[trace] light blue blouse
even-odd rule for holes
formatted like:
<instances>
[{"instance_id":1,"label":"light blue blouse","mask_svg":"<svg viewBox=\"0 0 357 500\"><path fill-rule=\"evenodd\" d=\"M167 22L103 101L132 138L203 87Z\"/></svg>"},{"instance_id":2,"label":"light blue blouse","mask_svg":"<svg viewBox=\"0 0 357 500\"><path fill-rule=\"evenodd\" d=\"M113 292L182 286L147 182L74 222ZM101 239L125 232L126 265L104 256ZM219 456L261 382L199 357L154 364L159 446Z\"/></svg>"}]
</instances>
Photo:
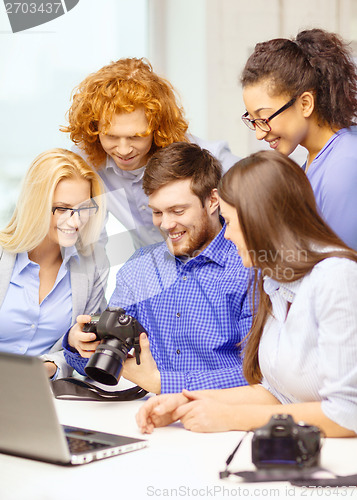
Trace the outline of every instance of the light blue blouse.
<instances>
[{"instance_id":1,"label":"light blue blouse","mask_svg":"<svg viewBox=\"0 0 357 500\"><path fill-rule=\"evenodd\" d=\"M17 254L9 286L0 310L0 350L19 354L40 355L49 351L53 345L71 326L72 308L72 297L70 275L68 264L70 258L79 258L75 247L65 248L62 263L52 290L39 305L39 275L40 265L29 260L27 252Z\"/></svg>"},{"instance_id":2,"label":"light blue blouse","mask_svg":"<svg viewBox=\"0 0 357 500\"><path fill-rule=\"evenodd\" d=\"M346 258L328 258L317 264L309 274L297 282L281 284L268 277L264 283L264 288L270 297L273 309L273 316L269 318L264 329L259 349L259 362L263 376L262 385L267 389L283 404L304 402L321 401L323 411L327 417L344 427L357 432L357 263ZM288 302L292 303L287 317Z\"/></svg>"},{"instance_id":3,"label":"light blue blouse","mask_svg":"<svg viewBox=\"0 0 357 500\"><path fill-rule=\"evenodd\" d=\"M332 136L315 158L308 169L307 174L315 195L317 205L324 219L346 244L357 250L357 131L357 126L342 129Z\"/></svg>"}]
</instances>

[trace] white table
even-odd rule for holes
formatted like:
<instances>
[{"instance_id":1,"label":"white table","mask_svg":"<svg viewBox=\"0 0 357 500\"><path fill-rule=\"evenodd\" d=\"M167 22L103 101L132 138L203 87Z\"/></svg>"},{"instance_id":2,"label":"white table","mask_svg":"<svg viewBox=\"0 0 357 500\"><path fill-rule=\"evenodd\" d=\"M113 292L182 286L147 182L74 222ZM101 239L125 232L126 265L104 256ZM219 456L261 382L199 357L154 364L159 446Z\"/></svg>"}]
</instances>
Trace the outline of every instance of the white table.
<instances>
[{"instance_id":1,"label":"white table","mask_svg":"<svg viewBox=\"0 0 357 500\"><path fill-rule=\"evenodd\" d=\"M357 488L344 490L340 488L337 495L327 491L315 491L294 487L287 482L261 483L251 484L218 479L218 472L224 469L226 459L242 436L240 432L201 434L187 431L178 423L165 428L156 429L153 434L144 436L139 433L135 420L135 415L143 400L131 402L96 402L56 401L56 406L61 423L148 439L148 447L142 450L76 467L64 467L0 454L0 500L101 500L165 498L264 498L329 497L333 499L357 498ZM345 439L327 439L323 445L321 461L322 466L341 475L354 474L357 470L357 438ZM246 438L231 466L232 470L252 470L250 440Z\"/></svg>"}]
</instances>

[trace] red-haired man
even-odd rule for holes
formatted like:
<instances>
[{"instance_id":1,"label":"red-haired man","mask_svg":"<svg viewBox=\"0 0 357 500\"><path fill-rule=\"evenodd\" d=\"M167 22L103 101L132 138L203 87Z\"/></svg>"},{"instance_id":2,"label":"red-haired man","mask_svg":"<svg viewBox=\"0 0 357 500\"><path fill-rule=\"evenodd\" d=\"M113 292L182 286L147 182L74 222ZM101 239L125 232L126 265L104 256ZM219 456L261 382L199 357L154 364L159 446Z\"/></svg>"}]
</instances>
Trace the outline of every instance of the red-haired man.
<instances>
[{"instance_id":1,"label":"red-haired man","mask_svg":"<svg viewBox=\"0 0 357 500\"><path fill-rule=\"evenodd\" d=\"M174 89L168 81L155 73L147 60L135 58L124 58L110 64L90 75L74 91L73 102L68 114L69 124L61 130L69 132L72 140L79 148L76 152L83 155L86 159L98 172L104 182L107 192L107 208L124 226L131 234L136 248L163 240L160 232L153 226L151 211L148 207L148 200L142 188L142 179L147 161L155 151L175 142L193 142L210 151L222 164L224 172L239 159L232 154L226 142L220 141L209 143L187 134L188 125Z\"/></svg>"}]
</instances>

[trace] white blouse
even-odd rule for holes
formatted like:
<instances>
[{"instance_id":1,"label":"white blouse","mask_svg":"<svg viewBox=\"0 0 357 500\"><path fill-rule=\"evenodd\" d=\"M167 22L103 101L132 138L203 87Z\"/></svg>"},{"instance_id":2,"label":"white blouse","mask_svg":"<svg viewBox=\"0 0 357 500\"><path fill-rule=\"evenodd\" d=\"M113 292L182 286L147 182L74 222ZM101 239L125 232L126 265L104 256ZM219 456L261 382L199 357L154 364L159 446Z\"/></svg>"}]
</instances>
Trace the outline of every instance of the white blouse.
<instances>
[{"instance_id":1,"label":"white blouse","mask_svg":"<svg viewBox=\"0 0 357 500\"><path fill-rule=\"evenodd\" d=\"M271 299L273 316L269 317L264 329L259 348L259 362L263 376L262 385L267 389L283 404L305 402L322 401L322 410L327 417L344 427L357 432L357 263L348 259L333 257L324 260L315 266L309 274L297 282L281 284L270 278L265 278L264 289ZM289 301L291 306L287 315Z\"/></svg>"}]
</instances>

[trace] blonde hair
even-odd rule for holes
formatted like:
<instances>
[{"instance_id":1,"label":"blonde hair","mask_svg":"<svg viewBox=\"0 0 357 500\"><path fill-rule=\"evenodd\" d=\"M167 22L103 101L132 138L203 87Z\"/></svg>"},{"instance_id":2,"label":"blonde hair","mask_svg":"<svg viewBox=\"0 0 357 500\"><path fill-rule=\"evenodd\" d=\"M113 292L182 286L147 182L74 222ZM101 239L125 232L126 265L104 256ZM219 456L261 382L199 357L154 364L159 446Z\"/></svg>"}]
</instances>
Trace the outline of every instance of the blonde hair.
<instances>
[{"instance_id":1,"label":"blonde hair","mask_svg":"<svg viewBox=\"0 0 357 500\"><path fill-rule=\"evenodd\" d=\"M105 161L106 155L99 138L99 121L103 121L103 128L104 132L109 128L114 114L121 113L130 113L139 107L143 108L148 122L148 128L144 136L153 133L153 139L152 152L175 142L188 142L186 135L188 124L184 116L184 112L174 89L170 82L155 73L149 61L143 58L123 58L102 68L95 73L89 75L73 92L73 102L68 114L69 125L62 127L61 131L69 133L72 141L85 151L90 162L97 168Z\"/></svg>"},{"instance_id":2,"label":"blonde hair","mask_svg":"<svg viewBox=\"0 0 357 500\"><path fill-rule=\"evenodd\" d=\"M35 158L25 176L17 205L9 223L0 233L0 244L5 250L15 253L28 252L36 248L47 236L50 226L52 214L52 204L55 189L60 181L66 179L87 179L91 185L91 197L96 199L99 208L97 214L91 217L81 232L77 244L78 249L83 255L92 252L91 244L98 240L103 224L105 212L104 192L101 179L79 155L65 149L57 148L43 152Z\"/></svg>"}]
</instances>

